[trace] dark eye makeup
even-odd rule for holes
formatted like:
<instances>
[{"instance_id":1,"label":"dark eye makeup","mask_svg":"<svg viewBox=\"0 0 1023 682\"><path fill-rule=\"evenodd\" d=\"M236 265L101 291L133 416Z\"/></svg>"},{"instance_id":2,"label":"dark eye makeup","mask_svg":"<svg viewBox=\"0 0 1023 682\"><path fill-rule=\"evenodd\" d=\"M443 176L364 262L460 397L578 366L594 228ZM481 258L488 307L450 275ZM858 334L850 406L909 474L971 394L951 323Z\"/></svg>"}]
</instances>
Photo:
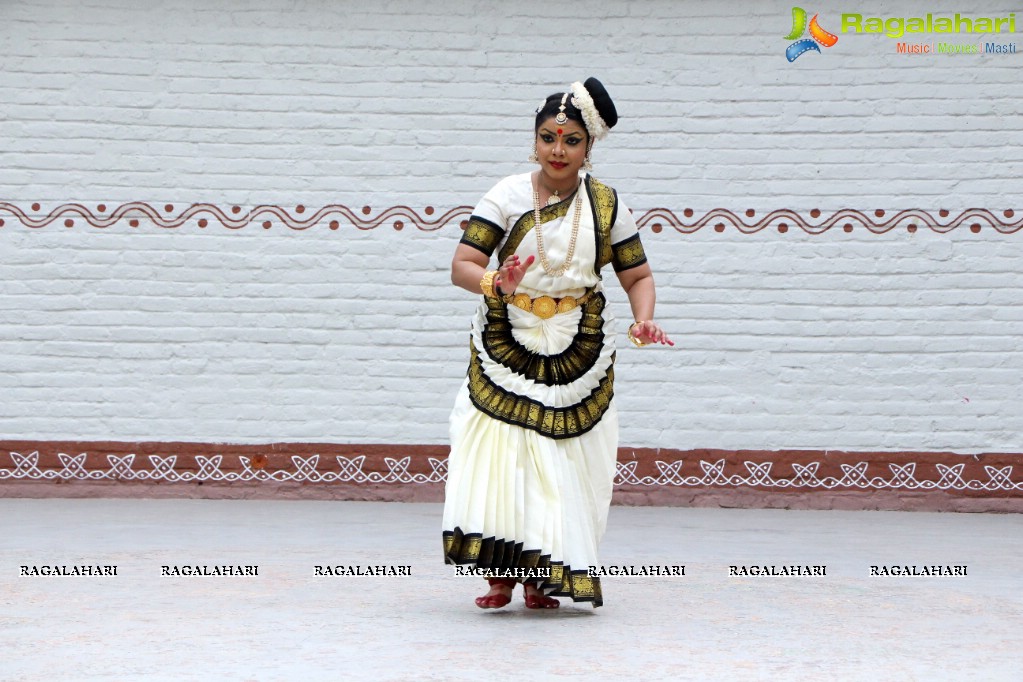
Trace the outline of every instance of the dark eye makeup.
<instances>
[{"instance_id":1,"label":"dark eye makeup","mask_svg":"<svg viewBox=\"0 0 1023 682\"><path fill-rule=\"evenodd\" d=\"M577 145L583 141L583 138L578 135L572 134L563 138L566 144L573 146ZM542 132L540 134L540 138L544 143L551 144L555 142L555 137L552 133Z\"/></svg>"}]
</instances>

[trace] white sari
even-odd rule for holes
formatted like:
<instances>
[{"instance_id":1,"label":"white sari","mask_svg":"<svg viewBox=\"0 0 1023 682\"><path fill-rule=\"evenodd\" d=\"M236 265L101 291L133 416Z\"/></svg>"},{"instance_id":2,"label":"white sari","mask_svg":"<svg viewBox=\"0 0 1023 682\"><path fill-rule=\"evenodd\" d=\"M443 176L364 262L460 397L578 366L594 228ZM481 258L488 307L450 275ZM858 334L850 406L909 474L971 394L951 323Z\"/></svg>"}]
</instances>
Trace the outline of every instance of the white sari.
<instances>
[{"instance_id":1,"label":"white sari","mask_svg":"<svg viewBox=\"0 0 1023 682\"><path fill-rule=\"evenodd\" d=\"M547 594L602 604L599 578L589 577L587 568L598 565L598 545L605 531L617 456L618 420L613 398L615 320L603 296L599 268L601 251L616 264L630 267L645 262L633 219L611 189L594 181L581 183L577 194L543 210L541 217L544 250L553 269L563 264L570 247L575 210L581 211L572 263L562 275L552 276L540 265L533 214L531 174L508 177L489 192L476 208L464 241L484 251L500 248L500 258L515 252L521 261L536 257L516 290L516 295L586 298L583 304L545 319L497 299L482 298L471 325L471 364L450 417L451 447L443 518L445 561L496 570L549 569L550 579L535 582Z\"/></svg>"}]
</instances>

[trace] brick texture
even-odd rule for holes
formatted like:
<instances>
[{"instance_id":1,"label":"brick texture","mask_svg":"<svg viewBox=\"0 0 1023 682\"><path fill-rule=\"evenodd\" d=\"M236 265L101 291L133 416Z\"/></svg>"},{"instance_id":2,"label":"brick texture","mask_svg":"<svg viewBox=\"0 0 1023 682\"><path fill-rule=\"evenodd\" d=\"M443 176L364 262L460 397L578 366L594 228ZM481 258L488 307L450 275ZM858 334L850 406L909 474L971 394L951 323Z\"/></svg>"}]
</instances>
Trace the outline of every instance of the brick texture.
<instances>
[{"instance_id":1,"label":"brick texture","mask_svg":"<svg viewBox=\"0 0 1023 682\"><path fill-rule=\"evenodd\" d=\"M200 201L230 208L346 206L371 218L399 205L421 215L473 204L499 177L528 169L532 109L544 96L590 74L602 79L618 103L622 122L594 152L597 176L615 187L637 216L658 207L699 217L717 208L760 216L785 208L815 224L840 209L949 211L982 208L1013 226L1023 213L1019 63L1017 55L901 56L887 37L841 34L837 46L786 62L791 4L673 1L555 3L279 1L146 3L45 1L5 3L0 24L0 201L37 220L75 201L98 215L128 202L144 202L171 216ZM214 220L166 228L148 217L97 228L81 218L34 228L0 206L0 435L8 439L444 444L447 415L467 363L467 324L475 301L449 284L448 265L460 232L457 218L434 230L387 220L368 230L346 220L295 231L276 219L233 230ZM649 448L786 449L987 452L1023 452L1023 350L1022 235L984 222L975 230L837 229L811 235L790 220L746 235L735 227L642 231L659 286L658 318L677 340L677 348L634 350L622 338L617 384L624 445ZM1009 5L964 1L953 8L965 15L1006 16ZM620 320L630 316L625 296L612 280L610 298ZM837 33L838 11L822 9L821 25ZM905 15L936 11L927 3L906 3Z\"/></svg>"}]
</instances>

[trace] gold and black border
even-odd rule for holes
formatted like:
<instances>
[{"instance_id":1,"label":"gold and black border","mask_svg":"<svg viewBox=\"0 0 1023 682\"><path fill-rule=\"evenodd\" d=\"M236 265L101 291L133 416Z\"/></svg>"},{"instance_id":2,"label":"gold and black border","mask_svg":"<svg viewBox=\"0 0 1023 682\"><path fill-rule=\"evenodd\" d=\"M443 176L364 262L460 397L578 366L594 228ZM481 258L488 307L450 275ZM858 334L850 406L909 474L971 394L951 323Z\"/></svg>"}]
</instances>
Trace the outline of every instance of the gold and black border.
<instances>
[{"instance_id":1,"label":"gold and black border","mask_svg":"<svg viewBox=\"0 0 1023 682\"><path fill-rule=\"evenodd\" d=\"M584 434L596 426L608 408L613 397L614 367L615 354L611 358L611 362L605 375L591 393L577 404L562 408L551 407L530 398L510 392L497 385L487 376L474 343L470 340L471 357L468 372L470 400L479 410L497 420L532 430L542 435L556 440L575 437Z\"/></svg>"},{"instance_id":2,"label":"gold and black border","mask_svg":"<svg viewBox=\"0 0 1023 682\"><path fill-rule=\"evenodd\" d=\"M498 299L485 299L488 306L485 326L481 333L484 350L491 359L534 382L546 385L563 385L579 379L592 369L600 356L605 338L603 331L604 320L602 314L607 302L602 293L594 291L583 305L576 335L568 348L556 355L545 355L533 352L524 347L514 338L506 304Z\"/></svg>"},{"instance_id":3,"label":"gold and black border","mask_svg":"<svg viewBox=\"0 0 1023 682\"><path fill-rule=\"evenodd\" d=\"M453 530L442 531L445 564L464 565L469 564L484 570L512 572L517 569L538 569L550 571L550 578L520 581L534 584L552 596L567 597L580 602L591 602L594 607L602 606L602 594L600 578L589 576L587 569L575 570L562 562L551 562L549 554L542 554L540 549L524 550L523 543L491 537L485 538L479 533L465 533L457 527Z\"/></svg>"},{"instance_id":4,"label":"gold and black border","mask_svg":"<svg viewBox=\"0 0 1023 682\"><path fill-rule=\"evenodd\" d=\"M621 272L641 265L647 262L647 258L638 232L616 244L612 245L613 257L613 267L616 272Z\"/></svg>"},{"instance_id":5,"label":"gold and black border","mask_svg":"<svg viewBox=\"0 0 1023 682\"><path fill-rule=\"evenodd\" d=\"M617 194L615 190L588 175L585 182L590 201L593 218L596 246L596 259L594 267L598 277L603 266L611 262L613 258L613 254L610 242L611 231L617 217Z\"/></svg>"},{"instance_id":6,"label":"gold and black border","mask_svg":"<svg viewBox=\"0 0 1023 682\"><path fill-rule=\"evenodd\" d=\"M502 262L516 251L523 238L536 227L534 212L531 210L521 215L510 231L508 239L499 253L499 258ZM555 204L541 208L540 215L541 224L549 222L557 218L562 218L566 215L571 204L575 197L575 191L573 193Z\"/></svg>"},{"instance_id":7,"label":"gold and black border","mask_svg":"<svg viewBox=\"0 0 1023 682\"><path fill-rule=\"evenodd\" d=\"M468 245L480 251L489 257L493 254L504 235L504 229L492 222L476 215L472 215L459 243Z\"/></svg>"},{"instance_id":8,"label":"gold and black border","mask_svg":"<svg viewBox=\"0 0 1023 682\"><path fill-rule=\"evenodd\" d=\"M587 175L583 183L588 196L593 219L596 250L595 273L599 278L601 268L613 261L614 256L610 240L611 230L617 218L618 203L617 192L613 188L598 181L592 175ZM520 216L510 231L508 238L499 253L499 259L503 260L515 252L522 240L535 226L535 218L532 210ZM574 193L558 203L541 209L540 218L542 224L566 215L574 197Z\"/></svg>"}]
</instances>

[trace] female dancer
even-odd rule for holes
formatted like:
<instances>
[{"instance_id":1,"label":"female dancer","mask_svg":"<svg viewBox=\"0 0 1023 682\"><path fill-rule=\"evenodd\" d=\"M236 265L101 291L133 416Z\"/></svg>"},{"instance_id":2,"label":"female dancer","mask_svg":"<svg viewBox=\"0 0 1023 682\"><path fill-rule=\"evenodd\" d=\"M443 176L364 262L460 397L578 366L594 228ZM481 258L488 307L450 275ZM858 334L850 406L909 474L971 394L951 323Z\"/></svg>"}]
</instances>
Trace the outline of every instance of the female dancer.
<instances>
[{"instance_id":1,"label":"female dancer","mask_svg":"<svg viewBox=\"0 0 1023 682\"><path fill-rule=\"evenodd\" d=\"M597 548L606 526L618 445L618 421L613 394L616 325L602 290L601 269L610 263L628 297L635 321L627 334L638 347L652 343L673 344L654 318L655 285L633 218L614 190L587 174L592 147L619 119L614 105L603 85L593 77L547 98L536 111L533 159L540 169L502 179L477 204L452 261L451 280L456 285L483 297L471 324L469 369L450 418L451 442L443 521L444 561L471 565L488 573L491 590L475 601L482 609L507 606L515 584L521 581L528 608L558 608L558 595L602 605L600 578L588 576L588 567L598 565ZM487 270L495 250L499 268Z\"/></svg>"}]
</instances>

